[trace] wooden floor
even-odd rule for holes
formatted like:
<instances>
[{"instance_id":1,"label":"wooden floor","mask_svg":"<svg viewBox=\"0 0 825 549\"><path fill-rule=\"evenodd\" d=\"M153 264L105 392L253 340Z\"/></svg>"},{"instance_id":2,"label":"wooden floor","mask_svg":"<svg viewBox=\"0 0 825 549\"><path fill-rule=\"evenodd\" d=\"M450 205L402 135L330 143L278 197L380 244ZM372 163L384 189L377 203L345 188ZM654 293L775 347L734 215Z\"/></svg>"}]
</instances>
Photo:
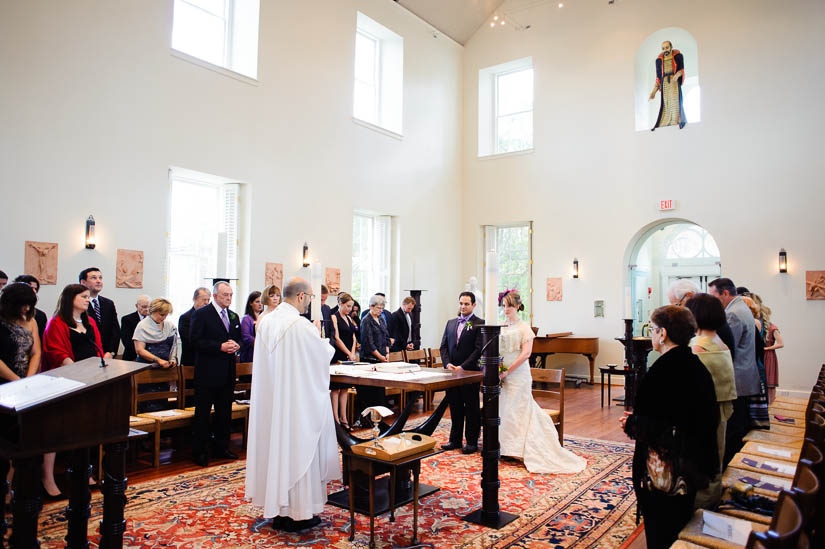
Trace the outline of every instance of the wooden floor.
<instances>
[{"instance_id":1,"label":"wooden floor","mask_svg":"<svg viewBox=\"0 0 825 549\"><path fill-rule=\"evenodd\" d=\"M583 384L580 388L568 387L565 392L565 434L613 441L628 442L629 440L621 430L618 423L624 412L624 408L616 405L602 408L600 404L600 386ZM156 469L150 466L151 452L146 449L138 449L137 460L130 459L128 466L128 478L130 484L161 478L199 469L191 460L190 441L189 433L181 432L176 438L177 448L173 447L172 438L163 439L160 468ZM244 459L245 455L240 433L234 433L230 449ZM622 386L614 386L612 392L613 397L622 396L623 390ZM211 460L209 465L229 463L229 460ZM423 414L419 412L413 418L419 417Z\"/></svg>"}]
</instances>

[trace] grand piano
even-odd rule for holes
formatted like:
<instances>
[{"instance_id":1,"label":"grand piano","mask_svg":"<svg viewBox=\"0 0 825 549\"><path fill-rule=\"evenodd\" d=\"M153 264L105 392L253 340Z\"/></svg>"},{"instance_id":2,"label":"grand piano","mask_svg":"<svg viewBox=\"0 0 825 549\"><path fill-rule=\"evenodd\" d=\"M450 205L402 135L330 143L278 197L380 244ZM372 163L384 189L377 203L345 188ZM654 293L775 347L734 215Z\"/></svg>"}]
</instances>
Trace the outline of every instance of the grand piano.
<instances>
[{"instance_id":1,"label":"grand piano","mask_svg":"<svg viewBox=\"0 0 825 549\"><path fill-rule=\"evenodd\" d=\"M544 336L538 336L534 339L532 353L530 359L531 367L546 367L547 356L558 353L580 354L586 356L589 362L589 383L594 384L595 358L599 351L599 337L582 337L572 336L572 332L549 333Z\"/></svg>"}]
</instances>

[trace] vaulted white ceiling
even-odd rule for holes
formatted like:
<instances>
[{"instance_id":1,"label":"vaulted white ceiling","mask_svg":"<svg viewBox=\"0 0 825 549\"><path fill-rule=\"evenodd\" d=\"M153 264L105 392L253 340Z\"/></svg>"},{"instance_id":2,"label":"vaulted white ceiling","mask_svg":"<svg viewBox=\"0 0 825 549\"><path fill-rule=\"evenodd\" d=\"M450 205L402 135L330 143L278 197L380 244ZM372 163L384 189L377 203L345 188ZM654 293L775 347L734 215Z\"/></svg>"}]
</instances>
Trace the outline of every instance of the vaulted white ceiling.
<instances>
[{"instance_id":1,"label":"vaulted white ceiling","mask_svg":"<svg viewBox=\"0 0 825 549\"><path fill-rule=\"evenodd\" d=\"M460 44L465 44L470 38L504 2L504 0L395 0L400 4L419 17Z\"/></svg>"}]
</instances>

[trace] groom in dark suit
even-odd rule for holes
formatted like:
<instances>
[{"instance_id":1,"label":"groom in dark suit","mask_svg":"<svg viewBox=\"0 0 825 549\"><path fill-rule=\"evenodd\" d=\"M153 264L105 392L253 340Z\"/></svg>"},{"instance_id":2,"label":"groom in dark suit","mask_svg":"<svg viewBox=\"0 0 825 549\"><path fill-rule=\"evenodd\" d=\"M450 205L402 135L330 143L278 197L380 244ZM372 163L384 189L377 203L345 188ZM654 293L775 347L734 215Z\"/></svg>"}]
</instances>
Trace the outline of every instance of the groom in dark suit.
<instances>
[{"instance_id":1,"label":"groom in dark suit","mask_svg":"<svg viewBox=\"0 0 825 549\"><path fill-rule=\"evenodd\" d=\"M213 457L227 459L237 459L237 455L228 450L230 434L232 402L234 396L236 352L240 349L241 334L240 321L237 314L229 309L234 291L227 282L217 282L213 288L213 299L211 304L198 309L192 314L190 340L195 352L195 409L193 443L193 455L196 463L204 467L208 465L207 445L210 432L209 424L211 409L214 403L214 448Z\"/></svg>"},{"instance_id":2,"label":"groom in dark suit","mask_svg":"<svg viewBox=\"0 0 825 549\"><path fill-rule=\"evenodd\" d=\"M462 292L459 297L459 317L448 321L443 335L440 350L442 361L446 369L457 370L479 371L479 359L481 355L481 339L479 327L485 321L473 314L476 303L475 296L472 292ZM471 454L478 451L478 440L480 431L479 382L448 389L446 396L449 403L452 426L449 443L441 446L445 450L462 448L462 453ZM466 440L466 445L462 446L462 434Z\"/></svg>"}]
</instances>

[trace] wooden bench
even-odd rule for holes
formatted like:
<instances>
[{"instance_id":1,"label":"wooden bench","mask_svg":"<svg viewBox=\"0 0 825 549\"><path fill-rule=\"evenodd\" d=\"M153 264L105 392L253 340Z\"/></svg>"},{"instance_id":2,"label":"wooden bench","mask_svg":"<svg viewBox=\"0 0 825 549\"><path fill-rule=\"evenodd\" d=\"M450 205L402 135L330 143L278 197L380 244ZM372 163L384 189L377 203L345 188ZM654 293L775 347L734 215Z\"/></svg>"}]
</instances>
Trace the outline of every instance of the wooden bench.
<instances>
[{"instance_id":1,"label":"wooden bench","mask_svg":"<svg viewBox=\"0 0 825 549\"><path fill-rule=\"evenodd\" d=\"M194 389L195 366L182 366L182 379L184 400L188 403L194 402L195 387ZM250 405L244 404L239 404L233 400L232 404L231 419L234 420L241 419L244 421L243 440L243 447L245 448L247 444ZM244 380L238 380L242 376L252 376L253 363L236 363L236 382L235 386L236 390L245 391L251 391L251 382ZM189 406L184 409L194 414L195 406ZM210 416L214 413L214 409L211 409Z\"/></svg>"},{"instance_id":2,"label":"wooden bench","mask_svg":"<svg viewBox=\"0 0 825 549\"><path fill-rule=\"evenodd\" d=\"M132 416L145 420L151 420L156 423L153 431L149 423L130 420L130 427L153 433L153 465L156 469L159 466L160 436L161 432L187 427L191 428L194 422L194 412L183 409L184 402L182 389L181 366L177 366L170 368L154 368L138 373L132 377L133 391ZM160 400L171 404L172 408L168 410L138 413L139 403ZM170 383L169 391L139 393L138 389L140 385L145 383ZM175 383L174 389L170 386Z\"/></svg>"},{"instance_id":3,"label":"wooden bench","mask_svg":"<svg viewBox=\"0 0 825 549\"><path fill-rule=\"evenodd\" d=\"M533 383L558 385L558 390L533 389L532 393L534 398L539 397L551 397L558 400L557 408L544 409L552 419L557 430L559 442L563 447L564 402L564 395L565 369L542 369L530 368Z\"/></svg>"}]
</instances>

